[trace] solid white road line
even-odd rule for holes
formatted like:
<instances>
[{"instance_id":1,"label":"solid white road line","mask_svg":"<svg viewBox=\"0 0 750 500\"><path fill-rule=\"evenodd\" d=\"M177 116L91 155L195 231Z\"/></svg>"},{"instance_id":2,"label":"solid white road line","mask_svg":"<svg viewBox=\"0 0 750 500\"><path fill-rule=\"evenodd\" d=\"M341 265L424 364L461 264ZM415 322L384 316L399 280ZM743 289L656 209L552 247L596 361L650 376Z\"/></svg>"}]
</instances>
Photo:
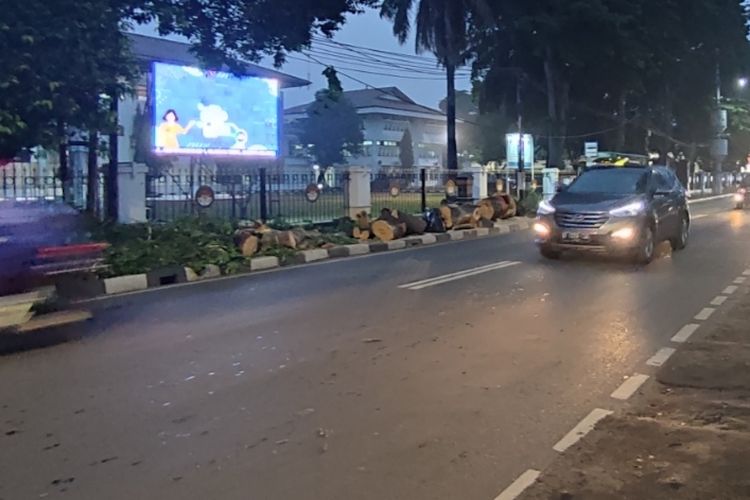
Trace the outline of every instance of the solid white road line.
<instances>
[{"instance_id":1,"label":"solid white road line","mask_svg":"<svg viewBox=\"0 0 750 500\"><path fill-rule=\"evenodd\" d=\"M747 280L747 278L745 277L739 277L734 280L734 284L744 284Z\"/></svg>"},{"instance_id":2,"label":"solid white road line","mask_svg":"<svg viewBox=\"0 0 750 500\"><path fill-rule=\"evenodd\" d=\"M659 367L663 366L666 362L677 350L673 348L666 347L661 349L651 358L646 362L647 365L655 367Z\"/></svg>"},{"instance_id":3,"label":"solid white road line","mask_svg":"<svg viewBox=\"0 0 750 500\"><path fill-rule=\"evenodd\" d=\"M399 286L399 288L406 288L423 284L428 283L435 280L454 276L458 276L470 271L488 269L490 269L500 265L506 264L509 261L502 261L495 263L477 267L478 268L473 268L443 275L414 282L405 284Z\"/></svg>"},{"instance_id":4,"label":"solid white road line","mask_svg":"<svg viewBox=\"0 0 750 500\"><path fill-rule=\"evenodd\" d=\"M722 306L728 299L728 297L721 295L713 299L711 303L712 306Z\"/></svg>"},{"instance_id":5,"label":"solid white road line","mask_svg":"<svg viewBox=\"0 0 750 500\"><path fill-rule=\"evenodd\" d=\"M620 400L627 400L649 379L649 375L636 374L629 378L617 389L611 394L612 398Z\"/></svg>"},{"instance_id":6,"label":"solid white road line","mask_svg":"<svg viewBox=\"0 0 750 500\"><path fill-rule=\"evenodd\" d=\"M712 308L704 308L703 310L698 313L695 317L695 319L699 321L703 321L707 320L712 316L716 309Z\"/></svg>"},{"instance_id":7,"label":"solid white road line","mask_svg":"<svg viewBox=\"0 0 750 500\"><path fill-rule=\"evenodd\" d=\"M517 498L540 477L540 472L532 469L529 469L520 476L507 488L496 497L495 500L514 500Z\"/></svg>"},{"instance_id":8,"label":"solid white road line","mask_svg":"<svg viewBox=\"0 0 750 500\"><path fill-rule=\"evenodd\" d=\"M700 214L702 215L697 215L690 218L693 220L699 220L705 218L709 216L708 214Z\"/></svg>"},{"instance_id":9,"label":"solid white road line","mask_svg":"<svg viewBox=\"0 0 750 500\"><path fill-rule=\"evenodd\" d=\"M575 444L587 434L594 429L597 423L614 412L596 408L577 425L553 447L554 450L562 453Z\"/></svg>"},{"instance_id":10,"label":"solid white road line","mask_svg":"<svg viewBox=\"0 0 750 500\"><path fill-rule=\"evenodd\" d=\"M731 295L735 293L738 289L738 287L733 285L732 286L728 286L722 293L726 295Z\"/></svg>"},{"instance_id":11,"label":"solid white road line","mask_svg":"<svg viewBox=\"0 0 750 500\"><path fill-rule=\"evenodd\" d=\"M488 272L515 266L520 264L520 262L503 261L498 263L477 268L469 269L462 271L432 278L399 286L400 289L418 290L474 276Z\"/></svg>"},{"instance_id":12,"label":"solid white road line","mask_svg":"<svg viewBox=\"0 0 750 500\"><path fill-rule=\"evenodd\" d=\"M697 324L688 324L681 329L674 337L672 337L671 341L677 343L685 343L701 326Z\"/></svg>"}]
</instances>

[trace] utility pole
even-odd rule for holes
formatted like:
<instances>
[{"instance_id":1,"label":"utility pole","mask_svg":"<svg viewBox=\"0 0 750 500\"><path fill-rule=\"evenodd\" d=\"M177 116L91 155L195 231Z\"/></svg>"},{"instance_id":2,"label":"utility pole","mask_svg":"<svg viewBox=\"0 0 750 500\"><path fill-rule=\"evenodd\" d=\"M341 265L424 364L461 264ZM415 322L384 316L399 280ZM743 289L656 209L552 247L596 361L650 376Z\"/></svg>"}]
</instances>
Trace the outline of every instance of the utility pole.
<instances>
[{"instance_id":1,"label":"utility pole","mask_svg":"<svg viewBox=\"0 0 750 500\"><path fill-rule=\"evenodd\" d=\"M516 104L517 108L517 124L519 140L518 141L518 164L516 185L517 197L520 201L524 195L525 187L525 174L524 141L523 123L522 102L522 74L519 70L517 80Z\"/></svg>"},{"instance_id":2,"label":"utility pole","mask_svg":"<svg viewBox=\"0 0 750 500\"><path fill-rule=\"evenodd\" d=\"M722 109L721 102L722 98L721 87L720 52L717 48L716 53L715 84L716 88L716 98L715 109L713 119L714 138L711 147L711 155L714 163L713 176L713 194L719 195L723 192L722 177L722 165L724 160L728 154L728 141L726 137L727 124L727 111Z\"/></svg>"}]
</instances>

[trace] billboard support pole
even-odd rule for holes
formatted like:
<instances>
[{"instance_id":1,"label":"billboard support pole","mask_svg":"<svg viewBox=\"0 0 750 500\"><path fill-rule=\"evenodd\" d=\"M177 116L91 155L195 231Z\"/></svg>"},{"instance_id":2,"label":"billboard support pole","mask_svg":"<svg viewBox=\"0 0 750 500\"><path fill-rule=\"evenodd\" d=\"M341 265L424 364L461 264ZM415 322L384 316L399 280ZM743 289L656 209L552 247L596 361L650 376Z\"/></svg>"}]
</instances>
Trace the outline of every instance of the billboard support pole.
<instances>
[{"instance_id":1,"label":"billboard support pole","mask_svg":"<svg viewBox=\"0 0 750 500\"><path fill-rule=\"evenodd\" d=\"M260 184L259 188L260 204L260 218L263 223L267 222L268 217L267 194L267 181L266 168L262 166L259 170L259 180Z\"/></svg>"}]
</instances>

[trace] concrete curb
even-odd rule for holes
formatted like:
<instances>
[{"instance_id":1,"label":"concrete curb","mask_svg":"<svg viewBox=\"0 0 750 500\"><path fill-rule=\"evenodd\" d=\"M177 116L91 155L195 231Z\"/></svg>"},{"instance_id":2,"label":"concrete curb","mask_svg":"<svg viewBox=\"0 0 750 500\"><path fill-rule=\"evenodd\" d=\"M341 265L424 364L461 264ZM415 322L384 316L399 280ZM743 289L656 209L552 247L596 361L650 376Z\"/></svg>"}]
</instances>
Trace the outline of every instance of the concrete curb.
<instances>
[{"instance_id":1,"label":"concrete curb","mask_svg":"<svg viewBox=\"0 0 750 500\"><path fill-rule=\"evenodd\" d=\"M251 258L249 266L249 273L270 270L291 265L298 265L329 260L374 254L444 243L502 235L529 229L533 224L533 219L518 217L513 219L497 221L491 228L481 228L407 237L402 239L388 242L373 241L373 242L339 246L328 249L314 249L300 252L287 262L283 262L277 257L269 256ZM102 292L106 295L113 295L140 291L151 288L176 284L198 282L221 277L221 270L216 266L209 266L199 274L187 267L174 266L142 274L118 277L100 280Z\"/></svg>"}]
</instances>

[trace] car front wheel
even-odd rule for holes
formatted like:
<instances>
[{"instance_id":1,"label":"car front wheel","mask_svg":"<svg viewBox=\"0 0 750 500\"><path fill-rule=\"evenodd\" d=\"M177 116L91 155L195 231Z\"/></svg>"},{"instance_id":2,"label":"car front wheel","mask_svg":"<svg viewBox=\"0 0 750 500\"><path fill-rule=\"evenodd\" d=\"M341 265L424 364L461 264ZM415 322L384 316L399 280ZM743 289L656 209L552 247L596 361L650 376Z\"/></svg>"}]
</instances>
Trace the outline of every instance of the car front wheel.
<instances>
[{"instance_id":1,"label":"car front wheel","mask_svg":"<svg viewBox=\"0 0 750 500\"><path fill-rule=\"evenodd\" d=\"M670 242L673 250L677 251L682 250L686 247L688 242L689 236L689 222L686 216L683 216L679 227L678 232L675 236Z\"/></svg>"},{"instance_id":2,"label":"car front wheel","mask_svg":"<svg viewBox=\"0 0 750 500\"><path fill-rule=\"evenodd\" d=\"M651 227L647 227L642 231L641 242L635 254L635 259L636 263L644 265L651 263L654 257L655 249L655 238L653 229Z\"/></svg>"},{"instance_id":3,"label":"car front wheel","mask_svg":"<svg viewBox=\"0 0 750 500\"><path fill-rule=\"evenodd\" d=\"M541 248L540 246L540 252L543 257L547 259L553 260L557 260L561 257L561 253L558 251L553 250L550 248L542 246Z\"/></svg>"}]
</instances>

